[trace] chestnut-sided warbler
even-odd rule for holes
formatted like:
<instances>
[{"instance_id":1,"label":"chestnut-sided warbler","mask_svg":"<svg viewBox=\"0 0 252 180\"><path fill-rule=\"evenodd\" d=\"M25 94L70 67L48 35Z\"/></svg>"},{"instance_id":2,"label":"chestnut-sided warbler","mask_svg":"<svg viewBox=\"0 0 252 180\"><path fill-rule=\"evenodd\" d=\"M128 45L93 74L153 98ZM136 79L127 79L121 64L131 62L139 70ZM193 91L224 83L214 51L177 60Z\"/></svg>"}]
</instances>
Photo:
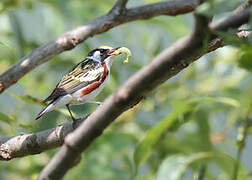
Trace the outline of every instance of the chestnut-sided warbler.
<instances>
[{"instance_id":1,"label":"chestnut-sided warbler","mask_svg":"<svg viewBox=\"0 0 252 180\"><path fill-rule=\"evenodd\" d=\"M124 61L127 62L131 54L129 49L124 47L113 48L109 46L101 46L89 52L86 58L75 66L72 70L65 75L56 86L56 87L48 97L43 101L50 103L36 116L36 120L38 119L46 113L56 109L57 108L65 105L67 108L73 121L76 121L72 114L69 105L73 104L94 103L99 104L101 103L91 100L96 97L101 91L104 87L105 83L107 82L113 60L114 57L123 53L127 53L127 59Z\"/></svg>"}]
</instances>

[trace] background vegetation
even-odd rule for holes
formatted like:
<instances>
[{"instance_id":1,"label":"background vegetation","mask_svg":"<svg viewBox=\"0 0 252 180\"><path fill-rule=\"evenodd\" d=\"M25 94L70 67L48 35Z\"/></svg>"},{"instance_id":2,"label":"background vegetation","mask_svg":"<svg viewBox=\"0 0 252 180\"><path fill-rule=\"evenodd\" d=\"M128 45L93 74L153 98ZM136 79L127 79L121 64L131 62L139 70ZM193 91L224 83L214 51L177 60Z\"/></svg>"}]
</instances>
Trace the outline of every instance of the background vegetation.
<instances>
[{"instance_id":1,"label":"background vegetation","mask_svg":"<svg viewBox=\"0 0 252 180\"><path fill-rule=\"evenodd\" d=\"M181 73L164 84L131 110L127 111L94 142L83 155L81 163L67 174L66 179L129 179L133 177L139 180L144 179L197 179L200 175L210 180L215 179L232 179L237 171L239 179L252 179L252 140L251 113L252 103L251 46L231 39L226 33L225 38L235 46L222 48L203 57ZM113 64L111 77L108 84L96 100L102 101L133 74L147 63L163 49L167 47L179 38L191 32L193 24L193 18L192 14L174 17L164 16L144 21L137 21L114 28L107 32L89 39L71 51L64 52L25 76L16 84L0 95L0 136L9 136L40 131L51 128L71 120L63 109L59 112L51 112L38 121L33 120L42 107L39 100L47 97L61 77L75 64L82 60L90 50L100 45L123 46L129 47L132 51L133 56L129 64L122 65L122 57L117 58ZM33 49L53 39L66 31L106 13L114 4L114 0L97 1L76 0L72 1L60 0L1 0L0 5L0 73L4 72L7 68ZM58 149L35 155L0 163L0 179L34 179ZM216 0L204 4L199 10L209 14L216 14L214 20L227 16L226 12L234 9L242 1L232 0ZM97 106L91 103L73 107L74 112L79 116L92 112ZM155 0L132 0L127 4L130 7L152 2L159 2ZM234 169L237 158L240 165L239 171ZM241 158L236 155L243 151Z\"/></svg>"}]
</instances>

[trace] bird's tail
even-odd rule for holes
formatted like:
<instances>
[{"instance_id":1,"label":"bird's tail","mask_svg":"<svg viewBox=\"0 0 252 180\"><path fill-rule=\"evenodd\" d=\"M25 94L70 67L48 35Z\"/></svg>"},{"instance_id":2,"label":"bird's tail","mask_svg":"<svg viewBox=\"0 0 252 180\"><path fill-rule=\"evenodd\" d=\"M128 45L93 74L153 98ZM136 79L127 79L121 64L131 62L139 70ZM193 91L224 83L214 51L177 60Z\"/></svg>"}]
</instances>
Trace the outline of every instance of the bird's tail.
<instances>
[{"instance_id":1,"label":"bird's tail","mask_svg":"<svg viewBox=\"0 0 252 180\"><path fill-rule=\"evenodd\" d=\"M37 120L46 113L53 110L54 108L53 102L52 102L46 106L36 117L35 120Z\"/></svg>"}]
</instances>

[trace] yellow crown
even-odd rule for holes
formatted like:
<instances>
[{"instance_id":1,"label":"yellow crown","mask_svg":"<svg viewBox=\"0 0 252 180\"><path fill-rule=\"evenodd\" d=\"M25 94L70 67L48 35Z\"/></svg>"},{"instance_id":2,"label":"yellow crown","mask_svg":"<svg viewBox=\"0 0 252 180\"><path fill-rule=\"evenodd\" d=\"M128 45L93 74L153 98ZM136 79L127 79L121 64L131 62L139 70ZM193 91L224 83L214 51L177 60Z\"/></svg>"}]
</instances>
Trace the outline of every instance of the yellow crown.
<instances>
[{"instance_id":1,"label":"yellow crown","mask_svg":"<svg viewBox=\"0 0 252 180\"><path fill-rule=\"evenodd\" d=\"M105 45L104 45L100 45L102 46L99 46L99 48L109 48L109 49L113 47Z\"/></svg>"}]
</instances>

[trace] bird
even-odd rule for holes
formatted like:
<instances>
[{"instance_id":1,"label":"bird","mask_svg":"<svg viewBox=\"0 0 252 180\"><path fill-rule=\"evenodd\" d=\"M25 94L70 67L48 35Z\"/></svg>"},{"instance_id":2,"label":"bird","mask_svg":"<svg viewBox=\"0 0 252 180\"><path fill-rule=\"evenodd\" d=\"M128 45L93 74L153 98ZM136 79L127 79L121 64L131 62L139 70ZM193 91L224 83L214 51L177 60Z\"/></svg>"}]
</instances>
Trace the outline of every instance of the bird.
<instances>
[{"instance_id":1,"label":"bird","mask_svg":"<svg viewBox=\"0 0 252 180\"><path fill-rule=\"evenodd\" d=\"M123 62L128 62L128 60L131 55L130 49L124 47L120 47L114 48L110 46L101 46L89 52L85 59L73 67L71 71L64 75L50 95L42 102L49 102L47 106L37 115L35 119L37 120L43 116L43 115L65 105L67 109L74 124L77 119L73 115L70 108L70 105L75 105L79 104L88 103L101 104L101 102L93 101L94 98L100 93L107 81L110 73L110 70L114 57L119 55L122 53L127 53L127 59Z\"/></svg>"}]
</instances>

